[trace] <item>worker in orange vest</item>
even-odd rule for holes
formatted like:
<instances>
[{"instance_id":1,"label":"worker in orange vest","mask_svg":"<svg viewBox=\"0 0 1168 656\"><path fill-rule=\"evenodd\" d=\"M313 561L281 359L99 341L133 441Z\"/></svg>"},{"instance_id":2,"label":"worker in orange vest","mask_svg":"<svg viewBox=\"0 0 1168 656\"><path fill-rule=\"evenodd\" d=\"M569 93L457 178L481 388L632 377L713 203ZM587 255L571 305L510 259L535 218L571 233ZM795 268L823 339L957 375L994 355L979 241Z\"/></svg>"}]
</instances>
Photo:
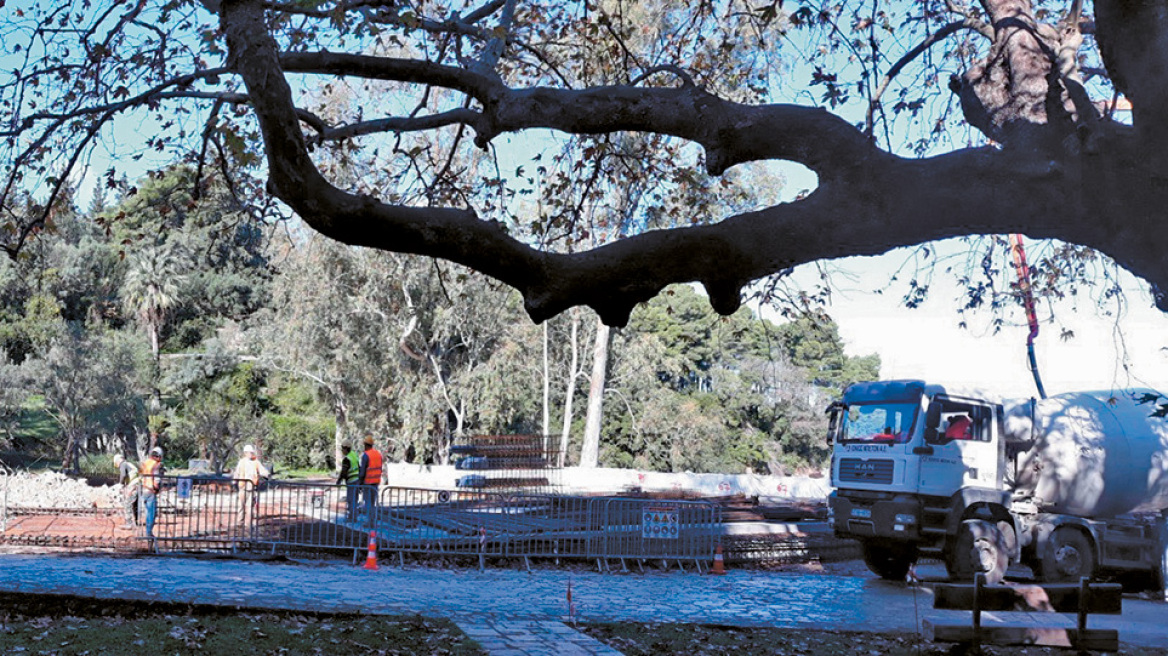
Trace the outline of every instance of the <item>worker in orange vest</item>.
<instances>
[{"instance_id":1,"label":"worker in orange vest","mask_svg":"<svg viewBox=\"0 0 1168 656\"><path fill-rule=\"evenodd\" d=\"M163 450L159 447L153 447L150 452L150 456L140 465L141 495L146 514L146 538L154 539L154 528L157 511L157 496L162 487L162 478L164 474L164 469L162 464Z\"/></svg>"},{"instance_id":2,"label":"worker in orange vest","mask_svg":"<svg viewBox=\"0 0 1168 656\"><path fill-rule=\"evenodd\" d=\"M382 478L383 466L383 456L381 452L374 448L374 440L370 434L366 434L364 441L365 450L360 459L359 478L364 496L364 504L368 522L371 527L374 523L374 510L379 487Z\"/></svg>"}]
</instances>

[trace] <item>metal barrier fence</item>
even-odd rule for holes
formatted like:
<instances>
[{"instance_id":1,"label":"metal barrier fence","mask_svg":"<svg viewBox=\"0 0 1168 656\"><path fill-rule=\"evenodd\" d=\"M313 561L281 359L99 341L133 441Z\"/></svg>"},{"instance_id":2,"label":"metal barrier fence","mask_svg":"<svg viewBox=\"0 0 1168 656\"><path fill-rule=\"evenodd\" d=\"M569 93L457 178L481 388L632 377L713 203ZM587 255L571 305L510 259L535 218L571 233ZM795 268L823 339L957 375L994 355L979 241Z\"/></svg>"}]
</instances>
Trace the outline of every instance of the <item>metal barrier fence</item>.
<instances>
[{"instance_id":1,"label":"metal barrier fence","mask_svg":"<svg viewBox=\"0 0 1168 656\"><path fill-rule=\"evenodd\" d=\"M484 492L319 484L270 480L254 490L249 482L212 477L165 477L154 528L155 548L188 548L276 550L295 548L336 549L365 550L372 533L381 552L478 557L481 564L486 557L595 559L600 569L607 569L608 561L655 560L680 563L688 561L699 570L713 559L722 512L718 505L702 501L668 501L603 497L595 498L548 495L512 495Z\"/></svg>"},{"instance_id":2,"label":"metal barrier fence","mask_svg":"<svg viewBox=\"0 0 1168 656\"><path fill-rule=\"evenodd\" d=\"M255 511L254 502L257 497L253 486L249 481L228 479L220 477L179 477L165 476L160 478L160 490L155 494L156 510L153 526L148 525L147 494L142 492L139 502L137 536L145 538L149 536L173 549L191 548L195 546L210 549L238 549L241 544L255 539L258 515Z\"/></svg>"},{"instance_id":3,"label":"metal barrier fence","mask_svg":"<svg viewBox=\"0 0 1168 656\"><path fill-rule=\"evenodd\" d=\"M2 479L3 492L0 501L0 532L7 532L8 522L8 497L10 478L11 472L7 466L0 462L0 479Z\"/></svg>"},{"instance_id":4,"label":"metal barrier fence","mask_svg":"<svg viewBox=\"0 0 1168 656\"><path fill-rule=\"evenodd\" d=\"M692 560L698 569L712 560L716 546L718 525L721 521L719 508L710 503L616 498L591 500L597 508L598 525L603 526L594 555L603 563L610 559L620 559L623 568L625 559L678 561Z\"/></svg>"}]
</instances>

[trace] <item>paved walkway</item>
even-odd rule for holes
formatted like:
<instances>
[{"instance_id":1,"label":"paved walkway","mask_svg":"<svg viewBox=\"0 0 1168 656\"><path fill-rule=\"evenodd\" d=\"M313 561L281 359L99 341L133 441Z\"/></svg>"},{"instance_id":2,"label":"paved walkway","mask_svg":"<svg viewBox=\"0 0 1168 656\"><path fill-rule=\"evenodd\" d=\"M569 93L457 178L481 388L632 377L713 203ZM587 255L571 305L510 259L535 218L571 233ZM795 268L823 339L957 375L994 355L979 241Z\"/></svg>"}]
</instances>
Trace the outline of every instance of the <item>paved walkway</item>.
<instances>
[{"instance_id":1,"label":"paved walkway","mask_svg":"<svg viewBox=\"0 0 1168 656\"><path fill-rule=\"evenodd\" d=\"M566 656L621 656L620 652L562 622L553 620L500 620L463 618L456 621L459 627L493 656L550 656L559 654Z\"/></svg>"},{"instance_id":2,"label":"paved walkway","mask_svg":"<svg viewBox=\"0 0 1168 656\"><path fill-rule=\"evenodd\" d=\"M568 586L579 621L617 621L706 623L749 626L824 628L882 632L919 630L922 620L968 620L968 613L932 610L931 592L925 589L884 582L867 575L844 576L734 570L722 577L666 572L610 574L556 570L447 570L422 567L382 567L374 572L336 561L292 563L170 557L125 557L0 554L0 591L72 594L105 599L160 600L260 608L422 615L451 618L495 656L536 656L567 653L614 656L617 652L566 626ZM1168 604L1124 596L1124 615L1091 617L1091 627L1118 629L1121 640L1132 645L1165 646ZM1050 624L1073 627L1074 617L1037 613L1030 618ZM1002 620L986 612L983 624Z\"/></svg>"}]
</instances>

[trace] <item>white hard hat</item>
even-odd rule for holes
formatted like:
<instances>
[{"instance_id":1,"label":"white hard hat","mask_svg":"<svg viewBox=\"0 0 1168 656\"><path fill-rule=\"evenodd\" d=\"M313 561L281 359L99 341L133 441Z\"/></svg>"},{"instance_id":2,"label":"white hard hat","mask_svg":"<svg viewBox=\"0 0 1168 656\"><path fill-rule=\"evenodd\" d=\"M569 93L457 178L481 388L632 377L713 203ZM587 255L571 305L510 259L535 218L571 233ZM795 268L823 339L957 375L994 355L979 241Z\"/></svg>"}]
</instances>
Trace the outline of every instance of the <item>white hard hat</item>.
<instances>
[{"instance_id":1,"label":"white hard hat","mask_svg":"<svg viewBox=\"0 0 1168 656\"><path fill-rule=\"evenodd\" d=\"M151 451L150 453L161 458L163 454L163 450L159 447L154 447Z\"/></svg>"},{"instance_id":2,"label":"white hard hat","mask_svg":"<svg viewBox=\"0 0 1168 656\"><path fill-rule=\"evenodd\" d=\"M113 460L115 464L124 461L124 456L120 453L118 453L113 456Z\"/></svg>"},{"instance_id":3,"label":"white hard hat","mask_svg":"<svg viewBox=\"0 0 1168 656\"><path fill-rule=\"evenodd\" d=\"M255 449L252 445L248 444L243 447L243 453L255 453Z\"/></svg>"}]
</instances>

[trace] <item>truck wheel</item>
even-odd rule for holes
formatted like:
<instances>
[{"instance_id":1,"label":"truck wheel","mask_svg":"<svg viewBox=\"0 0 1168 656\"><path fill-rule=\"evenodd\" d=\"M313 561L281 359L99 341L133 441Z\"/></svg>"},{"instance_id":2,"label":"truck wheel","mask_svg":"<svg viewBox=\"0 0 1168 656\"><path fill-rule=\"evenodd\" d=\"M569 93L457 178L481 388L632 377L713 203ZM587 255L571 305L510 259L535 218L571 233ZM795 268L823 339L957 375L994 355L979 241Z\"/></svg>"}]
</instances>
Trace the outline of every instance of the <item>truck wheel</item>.
<instances>
[{"instance_id":1,"label":"truck wheel","mask_svg":"<svg viewBox=\"0 0 1168 656\"><path fill-rule=\"evenodd\" d=\"M916 547L908 544L901 547L892 547L862 542L863 557L866 565L871 571L885 580L904 581L909 569L918 557Z\"/></svg>"},{"instance_id":2,"label":"truck wheel","mask_svg":"<svg viewBox=\"0 0 1168 656\"><path fill-rule=\"evenodd\" d=\"M1095 573L1095 555L1091 540L1080 531L1066 527L1055 530L1047 544L1041 565L1043 580L1050 582L1078 582L1082 577L1093 578Z\"/></svg>"},{"instance_id":3,"label":"truck wheel","mask_svg":"<svg viewBox=\"0 0 1168 656\"><path fill-rule=\"evenodd\" d=\"M959 581L972 581L976 572L984 572L987 584L1000 584L1004 579L1009 563L1009 552L1005 537L998 525L982 520L964 520L946 556L946 567L950 578Z\"/></svg>"}]
</instances>

